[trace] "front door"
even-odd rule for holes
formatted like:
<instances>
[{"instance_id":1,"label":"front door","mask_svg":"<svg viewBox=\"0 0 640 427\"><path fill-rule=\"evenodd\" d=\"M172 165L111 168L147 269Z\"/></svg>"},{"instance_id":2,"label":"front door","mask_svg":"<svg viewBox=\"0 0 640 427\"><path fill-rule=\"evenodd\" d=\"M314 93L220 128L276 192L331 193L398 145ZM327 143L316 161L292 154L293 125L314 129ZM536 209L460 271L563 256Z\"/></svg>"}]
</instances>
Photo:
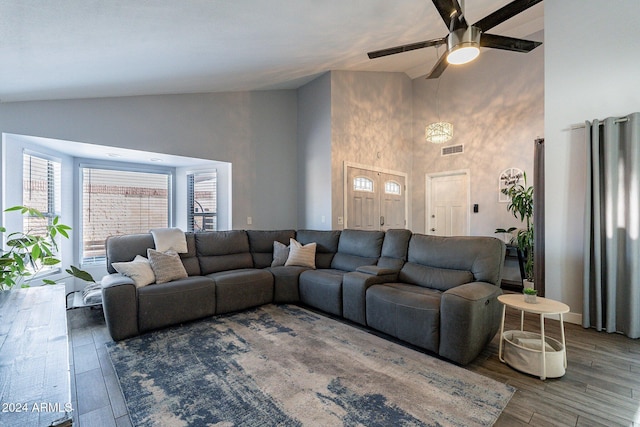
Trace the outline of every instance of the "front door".
<instances>
[{"instance_id":1,"label":"front door","mask_svg":"<svg viewBox=\"0 0 640 427\"><path fill-rule=\"evenodd\" d=\"M380 172L363 168L348 166L346 176L346 191L347 217L346 228L365 230L387 230L393 228L406 228L406 176L391 173Z\"/></svg>"},{"instance_id":2,"label":"front door","mask_svg":"<svg viewBox=\"0 0 640 427\"><path fill-rule=\"evenodd\" d=\"M402 176L385 173L379 173L379 179L381 190L381 196L382 200L381 207L381 230L396 229L400 229L405 228L406 224L405 216L406 188L406 178Z\"/></svg>"},{"instance_id":3,"label":"front door","mask_svg":"<svg viewBox=\"0 0 640 427\"><path fill-rule=\"evenodd\" d=\"M359 230L379 230L380 210L379 196L380 190L377 181L377 173L364 169L348 167L347 182L352 185L349 185L347 215L347 228Z\"/></svg>"}]
</instances>

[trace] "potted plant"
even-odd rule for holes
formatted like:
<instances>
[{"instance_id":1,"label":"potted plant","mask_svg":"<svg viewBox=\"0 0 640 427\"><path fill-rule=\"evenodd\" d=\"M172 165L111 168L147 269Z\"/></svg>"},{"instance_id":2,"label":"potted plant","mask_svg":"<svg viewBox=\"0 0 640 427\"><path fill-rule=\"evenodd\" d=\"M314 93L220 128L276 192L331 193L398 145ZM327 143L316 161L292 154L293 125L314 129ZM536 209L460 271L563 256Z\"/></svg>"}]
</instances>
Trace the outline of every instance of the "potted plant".
<instances>
[{"instance_id":1,"label":"potted plant","mask_svg":"<svg viewBox=\"0 0 640 427\"><path fill-rule=\"evenodd\" d=\"M527 303L531 303L535 304L537 301L537 290L536 290L532 288L524 288L523 291L524 297L524 301Z\"/></svg>"},{"instance_id":2,"label":"potted plant","mask_svg":"<svg viewBox=\"0 0 640 427\"><path fill-rule=\"evenodd\" d=\"M523 183L516 182L509 187L502 190L503 194L507 195L510 200L507 208L515 217L520 219L525 224L526 228L520 229L513 227L506 229L500 228L496 229L495 233L511 233L517 230L515 240L518 248L524 259L524 264L523 268L526 280L530 282L534 281L534 235L532 219L533 217L533 186L527 186L526 172L523 176ZM525 283L525 288L529 288L533 287L533 282L528 287Z\"/></svg>"},{"instance_id":3,"label":"potted plant","mask_svg":"<svg viewBox=\"0 0 640 427\"><path fill-rule=\"evenodd\" d=\"M45 227L44 231L36 233L31 230L11 232L6 238L5 248L0 249L0 291L9 290L15 287L29 287L30 283L45 269L60 264L61 260L56 255L58 248L56 240L59 236L69 238L70 227L59 222L59 217L55 216L50 224ZM90 274L72 265L65 271L70 275L64 278L75 277L88 282L95 282ZM5 210L5 212L19 211L23 215L41 218L46 218L39 210L24 206L15 206ZM48 284L54 284L62 279L53 280L44 278L41 283ZM7 233L6 228L0 226L0 232Z\"/></svg>"}]
</instances>

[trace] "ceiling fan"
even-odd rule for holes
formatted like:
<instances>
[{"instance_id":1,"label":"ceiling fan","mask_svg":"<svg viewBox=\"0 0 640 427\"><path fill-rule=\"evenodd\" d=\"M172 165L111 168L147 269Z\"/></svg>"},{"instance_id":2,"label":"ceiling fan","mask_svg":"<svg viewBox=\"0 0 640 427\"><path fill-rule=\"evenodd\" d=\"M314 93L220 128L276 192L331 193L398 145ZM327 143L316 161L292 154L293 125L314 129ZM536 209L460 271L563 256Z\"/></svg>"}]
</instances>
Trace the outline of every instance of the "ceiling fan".
<instances>
[{"instance_id":1,"label":"ceiling fan","mask_svg":"<svg viewBox=\"0 0 640 427\"><path fill-rule=\"evenodd\" d=\"M447 51L438 60L428 75L427 79L438 78L446 68L448 64L461 64L469 62L479 56L479 47L486 47L526 53L543 43L487 33L485 32L496 26L542 1L543 0L515 0L478 21L472 25L467 24L462 8L457 0L432 0L439 13L449 30L449 34L445 37L374 51L367 53L370 59L391 55L427 47L447 44Z\"/></svg>"}]
</instances>

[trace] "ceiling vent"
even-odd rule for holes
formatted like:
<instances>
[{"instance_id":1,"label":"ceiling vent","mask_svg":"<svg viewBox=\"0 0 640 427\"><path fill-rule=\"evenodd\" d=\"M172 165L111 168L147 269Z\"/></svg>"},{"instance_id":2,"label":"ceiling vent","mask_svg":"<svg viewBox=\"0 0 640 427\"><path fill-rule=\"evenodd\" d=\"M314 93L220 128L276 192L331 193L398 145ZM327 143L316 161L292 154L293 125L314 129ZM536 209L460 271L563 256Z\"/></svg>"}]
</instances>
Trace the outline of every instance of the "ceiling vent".
<instances>
[{"instance_id":1,"label":"ceiling vent","mask_svg":"<svg viewBox=\"0 0 640 427\"><path fill-rule=\"evenodd\" d=\"M451 155L460 154L464 152L464 146L463 144L459 144L457 145L442 147L441 150L441 156L447 156Z\"/></svg>"}]
</instances>

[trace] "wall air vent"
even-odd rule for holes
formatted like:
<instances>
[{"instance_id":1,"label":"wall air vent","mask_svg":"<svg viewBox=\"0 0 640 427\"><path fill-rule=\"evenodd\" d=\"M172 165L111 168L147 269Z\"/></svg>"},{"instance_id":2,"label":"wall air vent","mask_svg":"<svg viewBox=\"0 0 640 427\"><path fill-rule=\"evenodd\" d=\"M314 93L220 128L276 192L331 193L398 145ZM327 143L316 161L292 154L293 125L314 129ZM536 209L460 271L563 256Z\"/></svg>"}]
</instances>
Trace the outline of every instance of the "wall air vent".
<instances>
[{"instance_id":1,"label":"wall air vent","mask_svg":"<svg viewBox=\"0 0 640 427\"><path fill-rule=\"evenodd\" d=\"M447 156L451 155L460 154L464 152L464 147L463 143L458 145L449 146L443 147L441 149L441 156Z\"/></svg>"}]
</instances>

